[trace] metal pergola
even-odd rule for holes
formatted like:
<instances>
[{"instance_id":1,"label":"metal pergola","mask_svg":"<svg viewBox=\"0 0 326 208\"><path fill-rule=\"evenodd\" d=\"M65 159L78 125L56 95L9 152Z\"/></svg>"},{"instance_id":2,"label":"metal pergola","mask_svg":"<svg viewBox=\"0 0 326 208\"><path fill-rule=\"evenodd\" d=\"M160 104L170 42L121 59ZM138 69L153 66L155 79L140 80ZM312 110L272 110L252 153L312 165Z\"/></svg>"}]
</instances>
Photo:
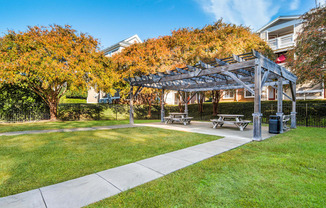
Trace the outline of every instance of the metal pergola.
<instances>
[{"instance_id":1,"label":"metal pergola","mask_svg":"<svg viewBox=\"0 0 326 208\"><path fill-rule=\"evenodd\" d=\"M245 89L249 91L254 97L253 129L253 140L259 141L262 139L261 124L261 95L263 86L270 86L278 90L278 107L277 114L281 119L281 134L283 130L283 109L282 105L283 99L283 95L292 100L291 124L291 128L296 128L296 83L297 77L293 74L283 67L275 63L258 52L254 50L252 52L233 56L222 59L217 59L213 62L208 63L200 62L193 66L187 66L183 68L177 68L173 70L129 78L124 80L130 82L130 123L134 124L133 100L144 87L151 88L162 89L162 98L164 97L164 90L168 90L181 91L185 92L186 97L184 98L185 104L185 111L187 114L188 92L194 92L218 90ZM287 95L283 90L283 85L290 85L291 95ZM164 121L164 99L162 99L161 113L161 121ZM135 93L132 91L134 86L138 87Z\"/></svg>"}]
</instances>

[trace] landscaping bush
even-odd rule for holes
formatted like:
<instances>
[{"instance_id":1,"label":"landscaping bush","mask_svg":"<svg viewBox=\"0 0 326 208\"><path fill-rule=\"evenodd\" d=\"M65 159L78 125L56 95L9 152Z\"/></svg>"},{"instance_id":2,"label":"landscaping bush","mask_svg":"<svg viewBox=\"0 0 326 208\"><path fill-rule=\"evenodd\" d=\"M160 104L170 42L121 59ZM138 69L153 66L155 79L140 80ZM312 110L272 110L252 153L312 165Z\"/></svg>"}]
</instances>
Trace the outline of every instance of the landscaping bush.
<instances>
[{"instance_id":1,"label":"landscaping bush","mask_svg":"<svg viewBox=\"0 0 326 208\"><path fill-rule=\"evenodd\" d=\"M0 121L11 122L16 122L47 119L49 118L49 109L46 103L42 99L41 97L32 91L27 87L23 85L17 85L3 84L0 88Z\"/></svg>"},{"instance_id":2,"label":"landscaping bush","mask_svg":"<svg viewBox=\"0 0 326 208\"><path fill-rule=\"evenodd\" d=\"M85 91L72 91L68 90L65 94L66 99L67 98L78 99L85 99L86 101L87 97L87 93L89 92Z\"/></svg>"},{"instance_id":3,"label":"landscaping bush","mask_svg":"<svg viewBox=\"0 0 326 208\"><path fill-rule=\"evenodd\" d=\"M101 112L105 109L105 106L101 105L93 104L60 104L59 107L58 118L61 120L100 120L101 116Z\"/></svg>"}]
</instances>

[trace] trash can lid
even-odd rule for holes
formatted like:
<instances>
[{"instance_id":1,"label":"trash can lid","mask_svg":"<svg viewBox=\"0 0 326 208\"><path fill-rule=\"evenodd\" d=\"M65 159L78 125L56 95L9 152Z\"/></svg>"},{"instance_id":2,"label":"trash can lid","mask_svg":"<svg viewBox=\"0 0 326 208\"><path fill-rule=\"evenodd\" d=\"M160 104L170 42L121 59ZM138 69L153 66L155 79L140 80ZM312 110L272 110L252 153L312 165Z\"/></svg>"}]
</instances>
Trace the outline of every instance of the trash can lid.
<instances>
[{"instance_id":1,"label":"trash can lid","mask_svg":"<svg viewBox=\"0 0 326 208\"><path fill-rule=\"evenodd\" d=\"M274 115L270 115L270 117L269 115L270 119L280 119L280 116Z\"/></svg>"}]
</instances>

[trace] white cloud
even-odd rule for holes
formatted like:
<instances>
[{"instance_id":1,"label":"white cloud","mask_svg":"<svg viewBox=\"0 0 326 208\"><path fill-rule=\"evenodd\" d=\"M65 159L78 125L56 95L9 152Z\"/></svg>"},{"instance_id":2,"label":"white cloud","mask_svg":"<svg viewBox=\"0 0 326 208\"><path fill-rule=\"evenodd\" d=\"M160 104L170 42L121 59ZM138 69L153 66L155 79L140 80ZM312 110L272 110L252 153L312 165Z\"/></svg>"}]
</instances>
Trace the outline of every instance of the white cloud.
<instances>
[{"instance_id":1,"label":"white cloud","mask_svg":"<svg viewBox=\"0 0 326 208\"><path fill-rule=\"evenodd\" d=\"M299 8L300 0L293 0L290 4L290 10L295 10Z\"/></svg>"},{"instance_id":2,"label":"white cloud","mask_svg":"<svg viewBox=\"0 0 326 208\"><path fill-rule=\"evenodd\" d=\"M326 5L326 0L317 0L317 5L320 6Z\"/></svg>"},{"instance_id":3,"label":"white cloud","mask_svg":"<svg viewBox=\"0 0 326 208\"><path fill-rule=\"evenodd\" d=\"M249 26L254 29L258 29L269 22L271 19L271 17L277 13L280 7L280 6L271 0L196 0L202 7L206 13L212 14L216 20L223 18L223 20L227 22L232 23L239 25L241 24L247 26Z\"/></svg>"}]
</instances>

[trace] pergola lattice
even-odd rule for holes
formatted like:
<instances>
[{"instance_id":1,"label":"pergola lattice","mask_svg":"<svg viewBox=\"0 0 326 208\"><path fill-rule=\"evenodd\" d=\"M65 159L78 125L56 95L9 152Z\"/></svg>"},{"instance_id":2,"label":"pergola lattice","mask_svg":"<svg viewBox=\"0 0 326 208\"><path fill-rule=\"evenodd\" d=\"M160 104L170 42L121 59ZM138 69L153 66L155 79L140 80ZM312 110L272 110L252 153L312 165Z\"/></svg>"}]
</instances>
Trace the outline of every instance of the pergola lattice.
<instances>
[{"instance_id":1,"label":"pergola lattice","mask_svg":"<svg viewBox=\"0 0 326 208\"><path fill-rule=\"evenodd\" d=\"M270 60L254 50L250 53L247 53L221 59L217 59L213 62L209 63L200 62L193 66L188 66L183 68L179 68L169 71L129 78L124 80L129 82L131 87L130 92L130 122L132 125L134 121L133 108L133 100L144 87L162 89L162 99L164 95L164 90L184 91L186 95L185 101L185 111L188 112L187 103L188 101L187 96L188 92L194 92L218 90L241 89L243 88L249 91L254 96L253 131L253 140L261 140L261 94L263 86L270 86L278 90L278 106L277 115L281 117L281 133L283 129L282 123L283 113L283 109L282 105L283 95L287 97L292 101L291 124L291 128L296 128L296 83L297 77L286 69ZM283 85L290 84L291 96L283 92ZM162 102L161 111L161 119L163 122L164 116L164 102ZM139 86L134 94L133 92L133 86Z\"/></svg>"}]
</instances>

